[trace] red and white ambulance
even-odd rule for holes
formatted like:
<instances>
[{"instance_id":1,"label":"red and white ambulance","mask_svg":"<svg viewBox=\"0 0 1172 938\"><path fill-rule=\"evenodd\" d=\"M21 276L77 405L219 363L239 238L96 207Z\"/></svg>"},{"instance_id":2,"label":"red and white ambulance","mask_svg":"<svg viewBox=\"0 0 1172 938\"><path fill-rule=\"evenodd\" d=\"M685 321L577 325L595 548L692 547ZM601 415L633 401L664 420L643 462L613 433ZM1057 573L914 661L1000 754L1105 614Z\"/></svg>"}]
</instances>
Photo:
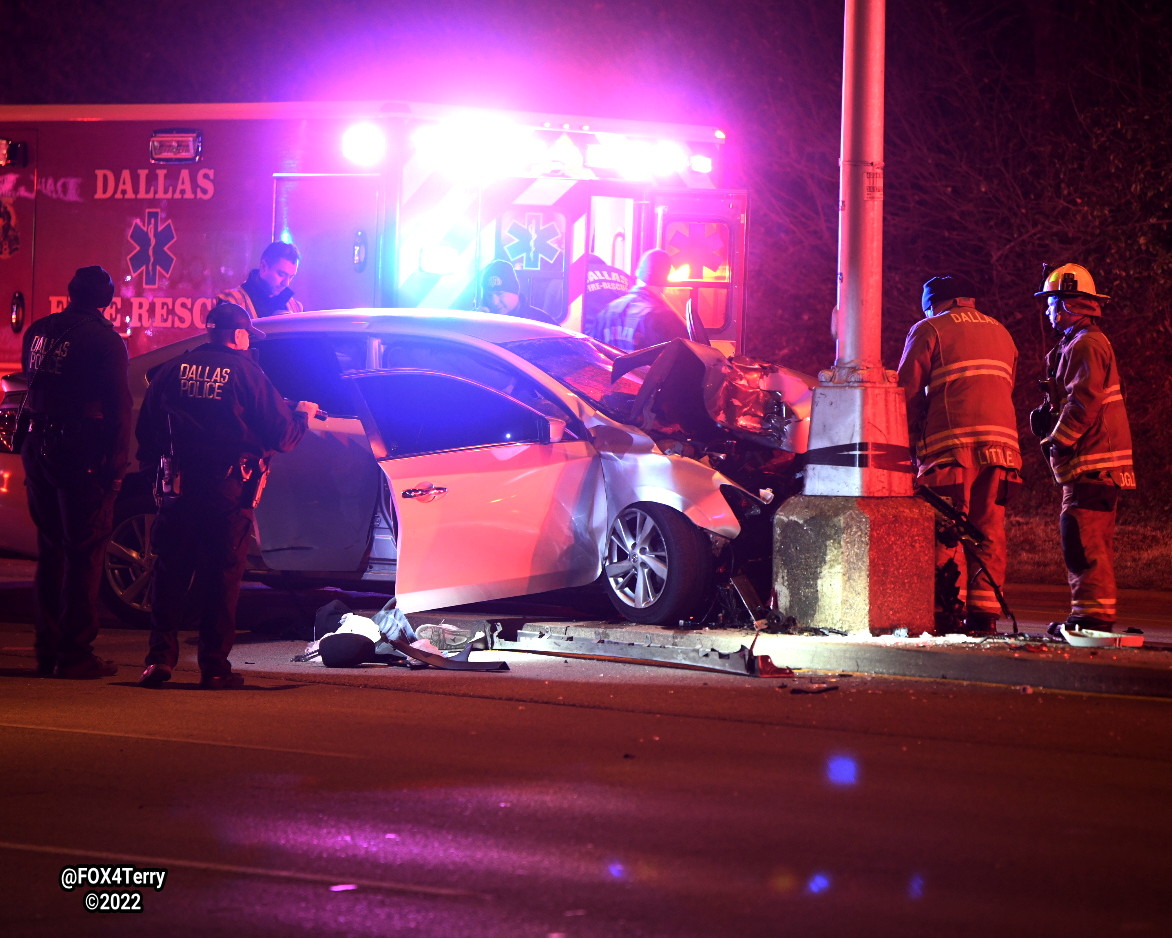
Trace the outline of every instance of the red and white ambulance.
<instances>
[{"instance_id":1,"label":"red and white ambulance","mask_svg":"<svg viewBox=\"0 0 1172 938\"><path fill-rule=\"evenodd\" d=\"M713 341L729 352L742 348L746 194L718 188L722 134L712 127L472 109L378 101L244 104L55 106L0 106L0 301L9 314L0 321L0 367L16 370L23 330L33 321L65 306L65 287L77 267L98 263L111 272L119 288L108 314L125 336L133 355L200 331L215 293L240 285L270 240L293 241L303 256L293 289L305 308L390 307L473 308L479 269L496 257L512 260L529 301L570 329L580 329L588 266L597 260L630 274L644 249L663 247L673 258L669 298L680 312L701 319Z\"/></svg>"}]
</instances>

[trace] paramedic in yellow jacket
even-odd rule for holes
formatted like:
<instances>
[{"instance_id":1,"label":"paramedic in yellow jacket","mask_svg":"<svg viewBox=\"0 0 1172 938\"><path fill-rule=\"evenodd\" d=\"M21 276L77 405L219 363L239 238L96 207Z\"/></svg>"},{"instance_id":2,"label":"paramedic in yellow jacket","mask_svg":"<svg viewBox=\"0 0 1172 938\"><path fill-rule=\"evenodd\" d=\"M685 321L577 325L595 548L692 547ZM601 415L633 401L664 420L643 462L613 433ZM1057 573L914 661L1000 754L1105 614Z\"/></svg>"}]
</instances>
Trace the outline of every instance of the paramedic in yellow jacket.
<instances>
[{"instance_id":1,"label":"paramedic in yellow jacket","mask_svg":"<svg viewBox=\"0 0 1172 938\"><path fill-rule=\"evenodd\" d=\"M1051 634L1060 637L1062 628L1111 631L1116 621L1116 587L1113 562L1116 507L1121 490L1135 488L1131 437L1118 367L1111 343L1100 328L1102 305L1109 297L1097 293L1091 274L1081 266L1068 264L1049 270L1038 296L1046 298L1048 320L1061 339L1047 355L1047 393L1052 425L1041 441L1054 478L1063 490L1059 532L1071 595L1071 610L1066 622L1051 623Z\"/></svg>"},{"instance_id":2,"label":"paramedic in yellow jacket","mask_svg":"<svg viewBox=\"0 0 1172 938\"><path fill-rule=\"evenodd\" d=\"M939 610L939 630L982 635L995 634L1001 605L992 584L1003 584L1006 562L1005 506L1011 485L1020 482L1021 458L1012 395L1018 355L1015 343L1003 324L975 309L976 287L961 277L948 275L931 278L924 286L921 305L926 317L909 330L897 373L906 398L910 441L914 447L918 483L951 501L986 537L969 564L961 548L937 544L937 570L953 559L961 572L958 588L966 609L963 631L951 618L949 610Z\"/></svg>"},{"instance_id":3,"label":"paramedic in yellow jacket","mask_svg":"<svg viewBox=\"0 0 1172 938\"><path fill-rule=\"evenodd\" d=\"M272 243L262 252L258 268L253 269L244 283L238 288L222 292L215 297L219 301L235 304L245 309L253 319L262 318L287 312L301 312L305 308L295 297L289 285L298 270L300 259L299 251L294 244L278 241Z\"/></svg>"}]
</instances>

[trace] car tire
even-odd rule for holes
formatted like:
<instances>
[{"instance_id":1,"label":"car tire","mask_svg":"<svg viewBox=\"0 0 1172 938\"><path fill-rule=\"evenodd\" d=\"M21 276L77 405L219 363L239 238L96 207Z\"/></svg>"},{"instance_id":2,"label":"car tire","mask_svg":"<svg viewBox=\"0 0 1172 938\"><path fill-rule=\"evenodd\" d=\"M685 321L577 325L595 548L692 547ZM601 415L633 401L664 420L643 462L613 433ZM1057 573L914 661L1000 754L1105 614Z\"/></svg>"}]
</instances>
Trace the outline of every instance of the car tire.
<instances>
[{"instance_id":1,"label":"car tire","mask_svg":"<svg viewBox=\"0 0 1172 938\"><path fill-rule=\"evenodd\" d=\"M701 531L680 512L660 504L642 502L631 505L619 513L608 532L603 560L602 584L613 606L625 619L642 624L677 625L680 621L700 614L712 591L714 560L709 543Z\"/></svg>"},{"instance_id":2,"label":"car tire","mask_svg":"<svg viewBox=\"0 0 1172 938\"><path fill-rule=\"evenodd\" d=\"M153 499L135 498L117 506L113 531L105 549L101 582L101 596L106 607L119 621L132 627L141 628L150 627L150 597L155 557L151 542L151 532L156 513Z\"/></svg>"}]
</instances>

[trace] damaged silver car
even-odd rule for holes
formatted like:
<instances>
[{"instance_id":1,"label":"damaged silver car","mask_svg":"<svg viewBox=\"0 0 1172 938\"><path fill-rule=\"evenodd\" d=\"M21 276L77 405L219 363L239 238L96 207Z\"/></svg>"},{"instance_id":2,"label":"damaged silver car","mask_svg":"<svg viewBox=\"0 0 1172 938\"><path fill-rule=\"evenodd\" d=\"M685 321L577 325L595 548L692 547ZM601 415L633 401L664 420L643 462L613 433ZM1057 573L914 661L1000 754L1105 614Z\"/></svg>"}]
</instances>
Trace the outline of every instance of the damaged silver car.
<instances>
[{"instance_id":1,"label":"damaged silver car","mask_svg":"<svg viewBox=\"0 0 1172 938\"><path fill-rule=\"evenodd\" d=\"M263 321L266 338L254 344L260 362L286 399L316 401L325 413L293 452L275 455L258 518L250 575L292 584L393 585L401 611L413 612L598 584L620 616L639 623L711 622L718 607L716 584L768 567L768 509L794 490L808 426L812 379L769 363L727 358L710 348L681 340L626 356L585 336L524 319L450 311L356 309L278 316ZM145 615L151 566L151 466L127 483L106 562L106 597L125 618ZM135 397L140 400L153 367L203 340L195 337L131 360Z\"/></svg>"}]
</instances>

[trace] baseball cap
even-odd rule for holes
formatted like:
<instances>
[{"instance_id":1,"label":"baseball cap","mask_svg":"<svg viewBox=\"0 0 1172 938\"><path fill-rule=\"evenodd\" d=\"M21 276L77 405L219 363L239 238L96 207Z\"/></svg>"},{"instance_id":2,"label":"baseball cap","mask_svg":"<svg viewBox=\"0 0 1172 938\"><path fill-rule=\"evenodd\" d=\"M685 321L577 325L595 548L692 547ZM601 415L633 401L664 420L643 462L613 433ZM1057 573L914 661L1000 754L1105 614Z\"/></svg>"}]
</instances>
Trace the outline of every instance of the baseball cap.
<instances>
[{"instance_id":1,"label":"baseball cap","mask_svg":"<svg viewBox=\"0 0 1172 938\"><path fill-rule=\"evenodd\" d=\"M266 334L254 327L252 318L244 308L234 303L222 302L210 310L207 316L206 325L207 330L230 330L245 329L253 338L264 338Z\"/></svg>"}]
</instances>

